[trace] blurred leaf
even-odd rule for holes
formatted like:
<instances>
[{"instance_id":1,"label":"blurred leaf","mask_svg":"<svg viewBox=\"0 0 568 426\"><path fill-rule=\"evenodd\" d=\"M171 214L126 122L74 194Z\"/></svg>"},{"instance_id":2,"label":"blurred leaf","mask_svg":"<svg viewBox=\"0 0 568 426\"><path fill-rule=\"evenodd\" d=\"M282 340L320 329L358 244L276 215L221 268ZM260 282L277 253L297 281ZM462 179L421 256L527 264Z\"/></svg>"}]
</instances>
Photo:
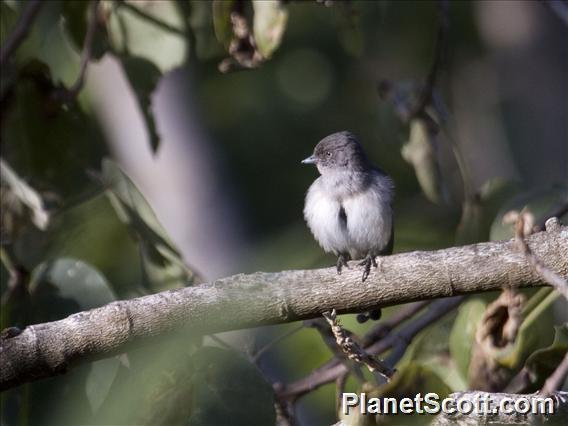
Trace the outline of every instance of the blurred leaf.
<instances>
[{"instance_id":1,"label":"blurred leaf","mask_svg":"<svg viewBox=\"0 0 568 426\"><path fill-rule=\"evenodd\" d=\"M71 258L61 258L56 260L45 262L36 267L32 273L30 288L34 302L46 315L44 319L39 318L41 322L63 318L78 311L87 310L102 306L115 300L115 296L104 276L96 269L83 261ZM61 304L60 301L71 302Z\"/></svg>"},{"instance_id":2,"label":"blurred leaf","mask_svg":"<svg viewBox=\"0 0 568 426\"><path fill-rule=\"evenodd\" d=\"M286 27L288 16L288 10L282 1L278 0L252 0L254 11L254 19L253 28L254 36L258 50L265 59L270 58L281 42Z\"/></svg>"},{"instance_id":3,"label":"blurred leaf","mask_svg":"<svg viewBox=\"0 0 568 426\"><path fill-rule=\"evenodd\" d=\"M354 2L341 2L337 5L342 9L339 15L339 19L340 19L338 31L339 41L347 53L357 58L362 56L365 43L364 36L361 25L360 12L354 8Z\"/></svg>"},{"instance_id":4,"label":"blurred leaf","mask_svg":"<svg viewBox=\"0 0 568 426\"><path fill-rule=\"evenodd\" d=\"M30 221L41 230L45 230L49 223L49 214L45 208L44 203L38 192L32 188L14 172L11 168L4 160L0 158L0 197L2 233L6 232L11 236L18 234L18 229L24 226Z\"/></svg>"},{"instance_id":5,"label":"blurred leaf","mask_svg":"<svg viewBox=\"0 0 568 426\"><path fill-rule=\"evenodd\" d=\"M542 219L557 206L568 203L568 187L565 183L537 191L525 192L517 195L501 206L501 208L494 220L491 226L490 235L490 240L507 240L514 236L513 231L511 226L502 224L502 219L505 213L511 210L521 210L526 207L534 216L537 222ZM559 219L565 223L568 219L568 212Z\"/></svg>"},{"instance_id":6,"label":"blurred leaf","mask_svg":"<svg viewBox=\"0 0 568 426\"><path fill-rule=\"evenodd\" d=\"M519 183L499 178L494 178L486 182L482 187L473 200L465 200L462 209L462 215L457 229L455 242L459 245L469 244L488 240L491 227L495 217L504 204L510 200L519 190Z\"/></svg>"},{"instance_id":7,"label":"blurred leaf","mask_svg":"<svg viewBox=\"0 0 568 426\"><path fill-rule=\"evenodd\" d=\"M33 271L30 288L32 295L32 303L34 307L35 322L42 322L60 319L77 312L91 309L105 305L115 300L115 296L104 276L95 268L80 260L69 258L61 258L51 262L45 262L41 264ZM105 399L116 376L120 362L116 357L90 363L85 379L85 393L93 411L97 410Z\"/></svg>"},{"instance_id":8,"label":"blurred leaf","mask_svg":"<svg viewBox=\"0 0 568 426\"><path fill-rule=\"evenodd\" d=\"M93 412L97 412L102 405L109 392L118 372L121 363L118 357L112 357L91 363L91 368L86 378L85 389L86 395Z\"/></svg>"},{"instance_id":9,"label":"blurred leaf","mask_svg":"<svg viewBox=\"0 0 568 426\"><path fill-rule=\"evenodd\" d=\"M275 423L274 396L272 387L264 378L257 368L237 353L214 347L203 347L192 356L191 363L193 371L192 381L193 385L192 410L188 425L213 425L217 426L226 425L236 426L257 424L262 425L271 425Z\"/></svg>"},{"instance_id":10,"label":"blurred leaf","mask_svg":"<svg viewBox=\"0 0 568 426\"><path fill-rule=\"evenodd\" d=\"M144 117L152 150L155 153L159 147L160 139L156 129L156 125L152 108L152 95L161 77L160 70L151 62L140 57L126 56L121 56L120 60L129 82L136 96L141 111Z\"/></svg>"},{"instance_id":11,"label":"blurred leaf","mask_svg":"<svg viewBox=\"0 0 568 426\"><path fill-rule=\"evenodd\" d=\"M560 295L549 288L542 288L535 293L519 312L520 305L519 301L520 293L509 293L512 298L509 303L503 291L499 298L488 307L482 321L478 325L468 372L469 385L476 389L490 391L502 391L525 363L526 359L535 351L551 344L554 319L552 304ZM522 320L519 327L518 320ZM501 298L501 307L498 303Z\"/></svg>"},{"instance_id":12,"label":"blurred leaf","mask_svg":"<svg viewBox=\"0 0 568 426\"><path fill-rule=\"evenodd\" d=\"M52 78L49 67L41 61L33 60L28 62L20 69L18 81L3 107L1 132L3 157L16 170L27 178L43 193L47 190L53 191L64 200L77 196L84 191L89 182L84 170L96 167L105 149L102 136L94 120L85 114L77 102L71 102L63 105L53 98L54 91L58 89Z\"/></svg>"},{"instance_id":13,"label":"blurred leaf","mask_svg":"<svg viewBox=\"0 0 568 426\"><path fill-rule=\"evenodd\" d=\"M487 304L479 299L475 298L461 305L449 338L450 353L455 363L462 378L465 380L468 376L469 365L472 353L472 348L475 338L476 329L485 311Z\"/></svg>"},{"instance_id":14,"label":"blurred leaf","mask_svg":"<svg viewBox=\"0 0 568 426\"><path fill-rule=\"evenodd\" d=\"M111 159L104 159L102 166L103 181L107 187L107 194L120 219L130 227L139 243L145 273L151 289L163 289L185 286L194 276L184 263L179 252L158 220L153 210L135 185L125 173Z\"/></svg>"},{"instance_id":15,"label":"blurred leaf","mask_svg":"<svg viewBox=\"0 0 568 426\"><path fill-rule=\"evenodd\" d=\"M87 28L89 16L88 15L91 3L90 1L64 0L62 10L63 23L77 51L81 52L83 49ZM97 27L93 41L91 55L91 60L99 60L107 51L109 47L108 40L105 27L99 24L97 19Z\"/></svg>"},{"instance_id":16,"label":"blurred leaf","mask_svg":"<svg viewBox=\"0 0 568 426\"><path fill-rule=\"evenodd\" d=\"M3 1L0 4L0 45L4 46L5 41L8 35L10 34L17 19L17 13L7 2Z\"/></svg>"},{"instance_id":17,"label":"blurred leaf","mask_svg":"<svg viewBox=\"0 0 568 426\"><path fill-rule=\"evenodd\" d=\"M183 33L183 26L184 18L173 0L165 0L163 1L129 1L124 4L120 2L110 15L108 22L109 37L114 49L122 54L143 58L150 62L163 73L167 72L183 64L187 57L187 40ZM145 15L156 21L164 23L168 26L174 28L175 33L149 19L145 19L142 15ZM131 9L135 9L141 13L137 13Z\"/></svg>"},{"instance_id":18,"label":"blurred leaf","mask_svg":"<svg viewBox=\"0 0 568 426\"><path fill-rule=\"evenodd\" d=\"M215 34L217 39L227 50L228 48L233 36L232 24L231 21L230 16L236 0L213 0L212 5L213 17L212 15Z\"/></svg>"},{"instance_id":19,"label":"blurred leaf","mask_svg":"<svg viewBox=\"0 0 568 426\"><path fill-rule=\"evenodd\" d=\"M434 127L434 123L429 123L421 118L416 118L411 120L410 125L410 133L409 140L403 146L401 152L402 157L414 167L417 179L426 197L432 202L438 204L443 202L447 202L448 198L444 182L443 182L437 156L438 133Z\"/></svg>"},{"instance_id":20,"label":"blurred leaf","mask_svg":"<svg viewBox=\"0 0 568 426\"><path fill-rule=\"evenodd\" d=\"M554 341L550 346L540 349L531 354L525 363L525 367L528 371L531 387L522 391L528 393L533 392L539 389L543 386L546 379L554 372L565 356L568 351L568 325L564 324L560 326L555 326L555 330Z\"/></svg>"}]
</instances>

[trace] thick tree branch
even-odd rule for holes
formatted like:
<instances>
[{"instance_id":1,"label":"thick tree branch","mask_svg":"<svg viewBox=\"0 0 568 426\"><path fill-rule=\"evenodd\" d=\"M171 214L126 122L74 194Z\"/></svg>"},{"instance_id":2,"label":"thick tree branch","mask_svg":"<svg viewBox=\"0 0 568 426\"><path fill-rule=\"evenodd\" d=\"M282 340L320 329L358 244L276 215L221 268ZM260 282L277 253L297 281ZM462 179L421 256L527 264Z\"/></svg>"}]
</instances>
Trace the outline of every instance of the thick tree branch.
<instances>
[{"instance_id":1,"label":"thick tree branch","mask_svg":"<svg viewBox=\"0 0 568 426\"><path fill-rule=\"evenodd\" d=\"M110 356L157 338L181 331L204 334L262 325L288 322L320 316L322 312L335 309L340 313L367 311L374 308L422 300L496 290L505 286L532 287L547 284L527 262L524 256L515 250L513 241L483 243L428 252L411 252L379 258L379 268L373 271L365 283L361 283L359 270L353 266L338 277L334 268L237 275L199 286L169 291L126 301L118 301L93 310L78 313L58 321L30 326L18 334L0 337L0 391L25 382L59 374L80 363ZM530 236L527 241L533 253L560 276L568 277L568 228L559 226Z\"/></svg>"}]
</instances>

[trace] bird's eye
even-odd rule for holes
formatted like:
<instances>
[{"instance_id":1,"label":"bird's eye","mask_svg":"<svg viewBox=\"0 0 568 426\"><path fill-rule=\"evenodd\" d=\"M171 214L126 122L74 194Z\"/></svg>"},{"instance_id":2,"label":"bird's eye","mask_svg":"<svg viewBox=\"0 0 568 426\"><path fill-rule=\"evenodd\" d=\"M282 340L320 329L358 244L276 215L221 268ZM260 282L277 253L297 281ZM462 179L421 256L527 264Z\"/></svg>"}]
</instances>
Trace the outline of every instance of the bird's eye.
<instances>
[{"instance_id":1,"label":"bird's eye","mask_svg":"<svg viewBox=\"0 0 568 426\"><path fill-rule=\"evenodd\" d=\"M326 151L325 153L326 157L331 158L332 156L332 152L330 151Z\"/></svg>"}]
</instances>

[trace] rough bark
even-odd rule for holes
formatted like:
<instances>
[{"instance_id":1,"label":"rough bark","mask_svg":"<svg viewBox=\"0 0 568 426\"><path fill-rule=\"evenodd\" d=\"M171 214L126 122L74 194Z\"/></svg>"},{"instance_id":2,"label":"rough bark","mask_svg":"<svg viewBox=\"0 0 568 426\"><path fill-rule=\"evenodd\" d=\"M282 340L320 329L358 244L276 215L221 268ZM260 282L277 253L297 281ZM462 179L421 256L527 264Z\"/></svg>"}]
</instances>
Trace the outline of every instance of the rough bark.
<instances>
[{"instance_id":1,"label":"rough bark","mask_svg":"<svg viewBox=\"0 0 568 426\"><path fill-rule=\"evenodd\" d=\"M524 287L543 286L545 282L515 249L512 241L483 243L428 252L412 252L383 257L365 282L361 282L361 272L354 261L339 277L334 268L237 275L199 286L169 291L125 301L117 301L96 309L75 314L58 321L30 326L19 332L14 330L4 333L0 339L0 390L41 378L63 373L78 363L111 356L153 339L181 331L202 334L312 318L335 308L340 313L368 311L373 308L416 301L496 290L507 286ZM531 236L526 240L534 254L552 270L564 277L568 276L568 228L559 226L557 220L545 231Z\"/></svg>"}]
</instances>

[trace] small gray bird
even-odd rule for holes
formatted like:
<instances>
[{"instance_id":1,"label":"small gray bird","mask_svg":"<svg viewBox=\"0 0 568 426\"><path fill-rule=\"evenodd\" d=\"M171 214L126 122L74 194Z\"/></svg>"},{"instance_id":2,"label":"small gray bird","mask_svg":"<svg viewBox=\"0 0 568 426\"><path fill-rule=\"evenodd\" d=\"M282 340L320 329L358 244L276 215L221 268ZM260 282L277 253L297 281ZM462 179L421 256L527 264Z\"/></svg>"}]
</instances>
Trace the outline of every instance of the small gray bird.
<instances>
[{"instance_id":1,"label":"small gray bird","mask_svg":"<svg viewBox=\"0 0 568 426\"><path fill-rule=\"evenodd\" d=\"M314 181L307 192L304 210L304 217L316 240L326 252L331 252L338 256L337 271L341 275L342 266L346 266L349 259L362 261L359 265L364 267L362 281L366 280L372 266L377 267L376 256L391 254L393 245L393 218L392 203L394 195L394 185L392 179L384 172L370 163L355 135L347 131L343 131L327 136L316 145L313 155L302 161L303 164L315 164L321 176Z\"/></svg>"}]
</instances>

